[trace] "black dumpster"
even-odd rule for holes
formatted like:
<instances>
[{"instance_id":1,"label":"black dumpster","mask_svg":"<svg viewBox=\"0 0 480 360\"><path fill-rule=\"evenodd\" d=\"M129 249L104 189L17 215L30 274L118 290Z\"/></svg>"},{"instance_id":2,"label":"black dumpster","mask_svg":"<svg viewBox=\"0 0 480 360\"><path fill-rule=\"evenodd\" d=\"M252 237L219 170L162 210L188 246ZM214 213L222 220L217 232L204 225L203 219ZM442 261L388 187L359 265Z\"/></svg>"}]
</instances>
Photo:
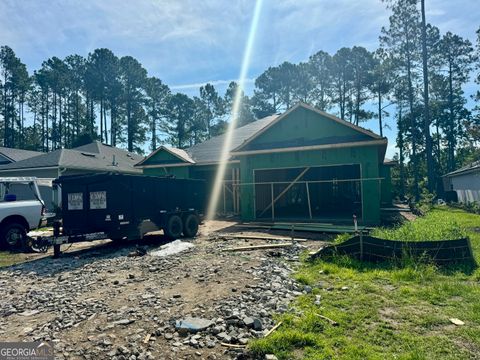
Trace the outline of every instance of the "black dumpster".
<instances>
[{"instance_id":1,"label":"black dumpster","mask_svg":"<svg viewBox=\"0 0 480 360\"><path fill-rule=\"evenodd\" d=\"M61 199L62 235L78 235L101 232L106 234L113 240L142 238L145 233L162 229L169 238L177 238L183 235L189 237L196 235L200 218L205 208L205 183L201 180L179 179L168 177L147 176L112 173L101 173L97 174L62 176L55 181L61 192Z\"/></svg>"}]
</instances>

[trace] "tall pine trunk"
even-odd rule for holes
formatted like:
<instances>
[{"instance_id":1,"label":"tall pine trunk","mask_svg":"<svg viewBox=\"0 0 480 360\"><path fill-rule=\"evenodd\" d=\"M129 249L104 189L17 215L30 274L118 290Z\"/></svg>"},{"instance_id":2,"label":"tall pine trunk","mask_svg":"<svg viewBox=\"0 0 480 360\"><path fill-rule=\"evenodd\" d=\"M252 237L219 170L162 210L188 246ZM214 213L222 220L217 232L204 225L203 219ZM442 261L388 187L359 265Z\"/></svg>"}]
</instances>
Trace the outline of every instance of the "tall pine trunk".
<instances>
[{"instance_id":1,"label":"tall pine trunk","mask_svg":"<svg viewBox=\"0 0 480 360\"><path fill-rule=\"evenodd\" d=\"M405 160L404 149L404 127L402 123L403 122L402 115L402 109L400 106L398 117L398 122L397 126L398 130L398 136L397 140L399 151L399 160L400 192L400 198L404 200L405 194L405 173L404 164Z\"/></svg>"},{"instance_id":2,"label":"tall pine trunk","mask_svg":"<svg viewBox=\"0 0 480 360\"><path fill-rule=\"evenodd\" d=\"M449 79L449 95L448 99L449 105L449 119L447 137L448 148L447 161L447 171L450 172L455 170L455 119L454 112L453 89L453 81L452 66L450 61L449 68L449 73L448 77Z\"/></svg>"},{"instance_id":3,"label":"tall pine trunk","mask_svg":"<svg viewBox=\"0 0 480 360\"><path fill-rule=\"evenodd\" d=\"M410 118L411 136L412 152L412 158L413 180L413 185L414 195L415 201L419 201L420 197L419 186L419 174L417 152L417 136L415 120L414 107L414 98L413 89L411 68L412 64L411 56L410 39L408 35L409 33L407 27L406 36L406 41L407 71L408 93L408 99L410 112L409 116Z\"/></svg>"},{"instance_id":4,"label":"tall pine trunk","mask_svg":"<svg viewBox=\"0 0 480 360\"><path fill-rule=\"evenodd\" d=\"M427 64L428 57L426 33L425 3L425 0L421 0L421 11L422 23L421 27L422 45L423 84L424 89L423 93L424 101L424 120L423 124L425 139L425 145L427 168L428 190L433 193L435 186L435 173L432 149L432 140L430 132L429 96L428 63Z\"/></svg>"},{"instance_id":5,"label":"tall pine trunk","mask_svg":"<svg viewBox=\"0 0 480 360\"><path fill-rule=\"evenodd\" d=\"M377 94L378 96L378 110L379 128L380 136L383 137L383 132L382 113L382 94L380 90L379 90Z\"/></svg>"}]
</instances>

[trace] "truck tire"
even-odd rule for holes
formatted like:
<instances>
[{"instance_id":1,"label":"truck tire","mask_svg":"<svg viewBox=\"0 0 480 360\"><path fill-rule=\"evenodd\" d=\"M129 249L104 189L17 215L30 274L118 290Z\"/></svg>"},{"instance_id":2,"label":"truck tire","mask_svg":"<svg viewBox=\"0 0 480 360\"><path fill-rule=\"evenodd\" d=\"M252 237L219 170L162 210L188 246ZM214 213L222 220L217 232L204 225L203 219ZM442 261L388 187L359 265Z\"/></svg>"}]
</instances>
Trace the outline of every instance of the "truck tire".
<instances>
[{"instance_id":1,"label":"truck tire","mask_svg":"<svg viewBox=\"0 0 480 360\"><path fill-rule=\"evenodd\" d=\"M183 227L183 232L184 236L188 238L192 238L195 237L198 231L199 225L199 221L198 217L194 214L190 214L185 217Z\"/></svg>"},{"instance_id":2,"label":"truck tire","mask_svg":"<svg viewBox=\"0 0 480 360\"><path fill-rule=\"evenodd\" d=\"M15 222L11 222L4 224L0 232L0 240L4 246L13 250L18 250L23 248L25 243L27 230L22 224Z\"/></svg>"},{"instance_id":3,"label":"truck tire","mask_svg":"<svg viewBox=\"0 0 480 360\"><path fill-rule=\"evenodd\" d=\"M177 239L182 236L183 228L183 224L181 218L177 215L173 215L168 218L168 220L166 226L164 230L166 237L173 240Z\"/></svg>"}]
</instances>

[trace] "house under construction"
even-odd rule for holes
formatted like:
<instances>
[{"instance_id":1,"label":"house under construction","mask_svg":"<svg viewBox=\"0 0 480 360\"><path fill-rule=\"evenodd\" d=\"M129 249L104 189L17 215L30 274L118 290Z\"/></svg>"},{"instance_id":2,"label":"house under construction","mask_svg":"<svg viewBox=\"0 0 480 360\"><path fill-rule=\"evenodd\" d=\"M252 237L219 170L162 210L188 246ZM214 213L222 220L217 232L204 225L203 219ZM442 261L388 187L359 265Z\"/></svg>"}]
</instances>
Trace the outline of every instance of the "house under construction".
<instances>
[{"instance_id":1,"label":"house under construction","mask_svg":"<svg viewBox=\"0 0 480 360\"><path fill-rule=\"evenodd\" d=\"M385 161L387 139L301 102L282 114L269 116L234 130L229 159L218 212L240 214L243 221L309 221L350 222L355 214L361 224L377 224L380 220L380 209L383 204L391 204L391 185L390 170L392 162ZM147 175L160 175L171 174L181 178L205 179L212 187L224 139L223 134L184 150L162 146L136 165Z\"/></svg>"}]
</instances>

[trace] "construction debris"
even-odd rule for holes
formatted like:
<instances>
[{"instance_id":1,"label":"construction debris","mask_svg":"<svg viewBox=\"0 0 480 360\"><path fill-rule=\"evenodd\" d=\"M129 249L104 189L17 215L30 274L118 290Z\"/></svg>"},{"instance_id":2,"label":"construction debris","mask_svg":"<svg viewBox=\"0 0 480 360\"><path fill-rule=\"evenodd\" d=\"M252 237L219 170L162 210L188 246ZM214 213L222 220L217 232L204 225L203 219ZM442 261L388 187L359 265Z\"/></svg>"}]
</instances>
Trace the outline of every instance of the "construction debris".
<instances>
[{"instance_id":1,"label":"construction debris","mask_svg":"<svg viewBox=\"0 0 480 360\"><path fill-rule=\"evenodd\" d=\"M246 347L246 345L231 344L222 342L220 344L223 346L233 348L237 348L241 349Z\"/></svg>"},{"instance_id":2,"label":"construction debris","mask_svg":"<svg viewBox=\"0 0 480 360\"><path fill-rule=\"evenodd\" d=\"M449 318L450 322L457 326L461 326L465 325L465 323L459 319L457 318Z\"/></svg>"},{"instance_id":3,"label":"construction debris","mask_svg":"<svg viewBox=\"0 0 480 360\"><path fill-rule=\"evenodd\" d=\"M174 240L176 241L170 242L160 247L160 249L149 253L150 255L155 256L163 257L173 255L184 251L194 247L192 243L184 241L178 240Z\"/></svg>"},{"instance_id":4,"label":"construction debris","mask_svg":"<svg viewBox=\"0 0 480 360\"><path fill-rule=\"evenodd\" d=\"M304 242L308 241L308 239L300 238L282 237L264 235L258 234L260 235L253 235L231 234L218 234L222 237L236 239L258 240L268 240L289 241Z\"/></svg>"},{"instance_id":5,"label":"construction debris","mask_svg":"<svg viewBox=\"0 0 480 360\"><path fill-rule=\"evenodd\" d=\"M246 251L264 249L285 248L293 245L295 244L291 242L289 243L269 244L263 245L247 246L223 249L222 251L230 252L241 251Z\"/></svg>"},{"instance_id":6,"label":"construction debris","mask_svg":"<svg viewBox=\"0 0 480 360\"><path fill-rule=\"evenodd\" d=\"M281 321L265 333L264 337L267 337L268 336L276 330L282 325L282 321Z\"/></svg>"},{"instance_id":7,"label":"construction debris","mask_svg":"<svg viewBox=\"0 0 480 360\"><path fill-rule=\"evenodd\" d=\"M199 331L202 331L213 325L213 322L210 320L202 318L198 318L188 317L186 318L181 320L177 320L175 326L176 330L180 332L186 333L190 332L195 333Z\"/></svg>"},{"instance_id":8,"label":"construction debris","mask_svg":"<svg viewBox=\"0 0 480 360\"><path fill-rule=\"evenodd\" d=\"M337 326L339 325L338 322L335 321L323 315L319 314L314 314L317 316L327 321L333 326Z\"/></svg>"},{"instance_id":9,"label":"construction debris","mask_svg":"<svg viewBox=\"0 0 480 360\"><path fill-rule=\"evenodd\" d=\"M370 229L368 227L360 226L355 227L348 225L338 225L323 223L281 223L277 222L275 223L247 223L235 225L237 227L243 228L260 229L274 230L301 231L305 232L326 233L354 233L358 231L366 232Z\"/></svg>"}]
</instances>

